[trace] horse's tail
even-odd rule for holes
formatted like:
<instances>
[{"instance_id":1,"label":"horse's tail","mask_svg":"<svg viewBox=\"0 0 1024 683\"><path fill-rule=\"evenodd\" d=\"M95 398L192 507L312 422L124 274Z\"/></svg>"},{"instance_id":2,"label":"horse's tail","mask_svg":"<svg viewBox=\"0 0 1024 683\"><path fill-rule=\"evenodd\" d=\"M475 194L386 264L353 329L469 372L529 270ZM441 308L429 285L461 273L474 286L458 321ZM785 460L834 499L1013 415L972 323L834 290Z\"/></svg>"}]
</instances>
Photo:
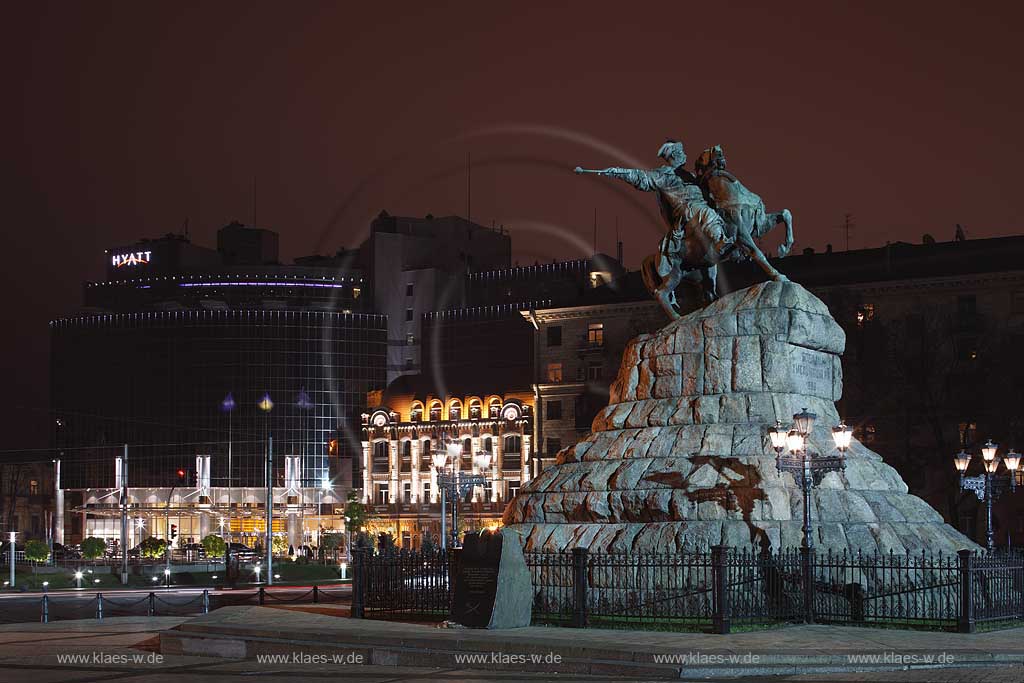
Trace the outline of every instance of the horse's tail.
<instances>
[{"instance_id":1,"label":"horse's tail","mask_svg":"<svg viewBox=\"0 0 1024 683\"><path fill-rule=\"evenodd\" d=\"M661 286L662 279L657 270L657 255L649 255L643 261L641 267L641 275L646 288L653 297Z\"/></svg>"}]
</instances>

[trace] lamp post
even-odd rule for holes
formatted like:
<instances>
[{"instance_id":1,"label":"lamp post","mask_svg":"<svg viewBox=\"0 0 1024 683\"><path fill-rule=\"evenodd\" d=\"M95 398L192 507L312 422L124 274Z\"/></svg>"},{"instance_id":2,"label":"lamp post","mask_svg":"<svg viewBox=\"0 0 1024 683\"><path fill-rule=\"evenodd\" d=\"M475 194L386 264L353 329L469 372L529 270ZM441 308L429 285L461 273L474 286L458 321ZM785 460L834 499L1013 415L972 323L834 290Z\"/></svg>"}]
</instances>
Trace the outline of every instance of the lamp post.
<instances>
[{"instance_id":1,"label":"lamp post","mask_svg":"<svg viewBox=\"0 0 1024 683\"><path fill-rule=\"evenodd\" d=\"M463 474L457 464L462 451L458 440L451 440L445 450L437 449L432 454L432 462L437 471L438 486L441 492L442 550L447 548L445 528L445 501L447 496L452 499L452 547L459 547L458 530L458 509L459 501L476 486L485 486L487 479L484 474ZM479 450L473 457L474 463L479 471L485 471L490 467L491 453ZM445 462L451 458L451 466L446 468Z\"/></svg>"},{"instance_id":2,"label":"lamp post","mask_svg":"<svg viewBox=\"0 0 1024 683\"><path fill-rule=\"evenodd\" d=\"M16 542L16 531L11 531L9 535L10 547L10 580L9 585L12 590L15 586L15 564Z\"/></svg>"},{"instance_id":3,"label":"lamp post","mask_svg":"<svg viewBox=\"0 0 1024 683\"><path fill-rule=\"evenodd\" d=\"M983 474L971 477L965 476L972 455L962 449L954 458L954 464L959 473L961 490L973 492L979 501L984 501L986 509L986 547L990 553L994 547L994 538L992 520L992 504L1008 489L1014 493L1017 487L1016 483L1017 471L1020 466L1022 455L1011 449L1002 459L1007 471L1006 475L997 473L1000 459L997 457L998 445L990 439L981 447L984 470Z\"/></svg>"},{"instance_id":4,"label":"lamp post","mask_svg":"<svg viewBox=\"0 0 1024 683\"><path fill-rule=\"evenodd\" d=\"M802 548L809 550L813 549L813 533L811 515L811 487L819 484L826 473L834 471L842 471L845 467L845 457L852 439L852 430L842 422L831 431L836 448L839 452L839 456L824 456L810 452L809 439L817 416L805 409L793 417L793 429L788 429L779 421L768 431L772 446L776 453L777 468L780 473L789 472L801 486L803 498L803 533Z\"/></svg>"},{"instance_id":5,"label":"lamp post","mask_svg":"<svg viewBox=\"0 0 1024 683\"><path fill-rule=\"evenodd\" d=\"M265 534L267 573L267 585L273 585L273 533L272 529L273 517L273 440L268 426L267 446L265 464L265 483L266 487L265 498L265 508L266 525ZM266 392L258 404L259 409L269 418L269 414L274 404L267 392Z\"/></svg>"}]
</instances>

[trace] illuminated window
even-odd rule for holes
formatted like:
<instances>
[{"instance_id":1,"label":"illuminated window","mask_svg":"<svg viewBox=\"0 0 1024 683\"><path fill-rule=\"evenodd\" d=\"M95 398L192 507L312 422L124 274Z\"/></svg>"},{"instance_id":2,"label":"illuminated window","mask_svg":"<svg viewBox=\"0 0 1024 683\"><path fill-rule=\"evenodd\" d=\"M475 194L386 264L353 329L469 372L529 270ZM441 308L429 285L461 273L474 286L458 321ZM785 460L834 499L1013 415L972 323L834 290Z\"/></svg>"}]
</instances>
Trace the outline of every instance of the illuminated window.
<instances>
[{"instance_id":1,"label":"illuminated window","mask_svg":"<svg viewBox=\"0 0 1024 683\"><path fill-rule=\"evenodd\" d=\"M588 325L588 334L587 341L589 346L603 346L603 323L596 323Z\"/></svg>"},{"instance_id":2,"label":"illuminated window","mask_svg":"<svg viewBox=\"0 0 1024 683\"><path fill-rule=\"evenodd\" d=\"M862 326L873 319L875 313L874 304L866 303L868 304L861 304L858 308L856 315L856 321L858 326Z\"/></svg>"},{"instance_id":3,"label":"illuminated window","mask_svg":"<svg viewBox=\"0 0 1024 683\"><path fill-rule=\"evenodd\" d=\"M478 399L472 399L469 406L470 419L479 419L481 415L482 408L481 403Z\"/></svg>"},{"instance_id":4,"label":"illuminated window","mask_svg":"<svg viewBox=\"0 0 1024 683\"><path fill-rule=\"evenodd\" d=\"M407 504L411 504L412 492L412 486L411 482L405 482L403 488L403 503Z\"/></svg>"},{"instance_id":5,"label":"illuminated window","mask_svg":"<svg viewBox=\"0 0 1024 683\"><path fill-rule=\"evenodd\" d=\"M457 420L461 419L461 414L462 408L461 403L457 400L451 403L449 407L449 420Z\"/></svg>"},{"instance_id":6,"label":"illuminated window","mask_svg":"<svg viewBox=\"0 0 1024 683\"><path fill-rule=\"evenodd\" d=\"M357 287L353 287L352 292L353 299L357 299L360 297L361 293L361 288Z\"/></svg>"},{"instance_id":7,"label":"illuminated window","mask_svg":"<svg viewBox=\"0 0 1024 683\"><path fill-rule=\"evenodd\" d=\"M547 346L552 347L562 346L562 326L549 326L547 329Z\"/></svg>"},{"instance_id":8,"label":"illuminated window","mask_svg":"<svg viewBox=\"0 0 1024 683\"><path fill-rule=\"evenodd\" d=\"M338 439L330 439L328 442L328 455L338 455Z\"/></svg>"},{"instance_id":9,"label":"illuminated window","mask_svg":"<svg viewBox=\"0 0 1024 683\"><path fill-rule=\"evenodd\" d=\"M547 381L550 383L559 383L563 381L562 370L562 363L549 363L547 366Z\"/></svg>"},{"instance_id":10,"label":"illuminated window","mask_svg":"<svg viewBox=\"0 0 1024 683\"><path fill-rule=\"evenodd\" d=\"M32 495L39 495L39 482L36 480L30 480L29 485L29 493Z\"/></svg>"},{"instance_id":11,"label":"illuminated window","mask_svg":"<svg viewBox=\"0 0 1024 683\"><path fill-rule=\"evenodd\" d=\"M406 341L407 345L414 345L415 343L415 337L413 333L407 333L406 337Z\"/></svg>"},{"instance_id":12,"label":"illuminated window","mask_svg":"<svg viewBox=\"0 0 1024 683\"><path fill-rule=\"evenodd\" d=\"M489 417L492 419L497 419L499 416L501 407L501 403L499 399L493 397L489 404Z\"/></svg>"},{"instance_id":13,"label":"illuminated window","mask_svg":"<svg viewBox=\"0 0 1024 683\"><path fill-rule=\"evenodd\" d=\"M431 403L429 417L431 421L436 421L441 420L442 414L442 405L440 401L435 401Z\"/></svg>"},{"instance_id":14,"label":"illuminated window","mask_svg":"<svg viewBox=\"0 0 1024 683\"><path fill-rule=\"evenodd\" d=\"M422 420L423 406L417 403L412 406L410 413L410 420L414 422Z\"/></svg>"},{"instance_id":15,"label":"illuminated window","mask_svg":"<svg viewBox=\"0 0 1024 683\"><path fill-rule=\"evenodd\" d=\"M513 498L518 494L521 484L519 480L508 480L508 495L509 499Z\"/></svg>"},{"instance_id":16,"label":"illuminated window","mask_svg":"<svg viewBox=\"0 0 1024 683\"><path fill-rule=\"evenodd\" d=\"M388 484L382 483L377 484L377 490L378 494L377 499L379 503L384 505L388 504L389 500L389 493Z\"/></svg>"},{"instance_id":17,"label":"illuminated window","mask_svg":"<svg viewBox=\"0 0 1024 683\"><path fill-rule=\"evenodd\" d=\"M963 422L958 425L960 444L963 447L967 447L974 443L976 428L976 423L972 422Z\"/></svg>"}]
</instances>

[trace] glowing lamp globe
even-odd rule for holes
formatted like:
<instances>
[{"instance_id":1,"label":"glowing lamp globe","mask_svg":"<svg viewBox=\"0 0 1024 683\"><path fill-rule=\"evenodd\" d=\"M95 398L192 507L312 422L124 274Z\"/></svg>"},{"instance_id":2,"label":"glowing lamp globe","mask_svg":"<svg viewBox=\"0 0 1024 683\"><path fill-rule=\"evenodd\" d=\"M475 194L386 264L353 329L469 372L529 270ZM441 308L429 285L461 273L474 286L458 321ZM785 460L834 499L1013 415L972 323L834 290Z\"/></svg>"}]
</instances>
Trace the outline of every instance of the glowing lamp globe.
<instances>
[{"instance_id":1,"label":"glowing lamp globe","mask_svg":"<svg viewBox=\"0 0 1024 683\"><path fill-rule=\"evenodd\" d=\"M956 468L961 475L965 473L969 465L971 459L971 455L962 450L954 456L954 464Z\"/></svg>"},{"instance_id":2,"label":"glowing lamp globe","mask_svg":"<svg viewBox=\"0 0 1024 683\"><path fill-rule=\"evenodd\" d=\"M840 421L840 424L832 429L832 434L837 450L844 453L850 448L853 431L844 423Z\"/></svg>"}]
</instances>

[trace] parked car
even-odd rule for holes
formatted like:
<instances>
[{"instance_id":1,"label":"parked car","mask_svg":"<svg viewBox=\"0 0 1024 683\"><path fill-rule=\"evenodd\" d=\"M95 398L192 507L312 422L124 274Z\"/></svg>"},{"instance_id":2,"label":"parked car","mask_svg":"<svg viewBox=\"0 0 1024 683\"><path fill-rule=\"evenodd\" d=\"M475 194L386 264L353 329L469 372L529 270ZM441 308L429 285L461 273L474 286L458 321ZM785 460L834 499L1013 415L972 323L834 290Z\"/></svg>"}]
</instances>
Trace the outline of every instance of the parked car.
<instances>
[{"instance_id":1,"label":"parked car","mask_svg":"<svg viewBox=\"0 0 1024 683\"><path fill-rule=\"evenodd\" d=\"M242 543L233 542L228 544L228 550L232 559L241 562L254 562L261 559L254 549Z\"/></svg>"}]
</instances>

